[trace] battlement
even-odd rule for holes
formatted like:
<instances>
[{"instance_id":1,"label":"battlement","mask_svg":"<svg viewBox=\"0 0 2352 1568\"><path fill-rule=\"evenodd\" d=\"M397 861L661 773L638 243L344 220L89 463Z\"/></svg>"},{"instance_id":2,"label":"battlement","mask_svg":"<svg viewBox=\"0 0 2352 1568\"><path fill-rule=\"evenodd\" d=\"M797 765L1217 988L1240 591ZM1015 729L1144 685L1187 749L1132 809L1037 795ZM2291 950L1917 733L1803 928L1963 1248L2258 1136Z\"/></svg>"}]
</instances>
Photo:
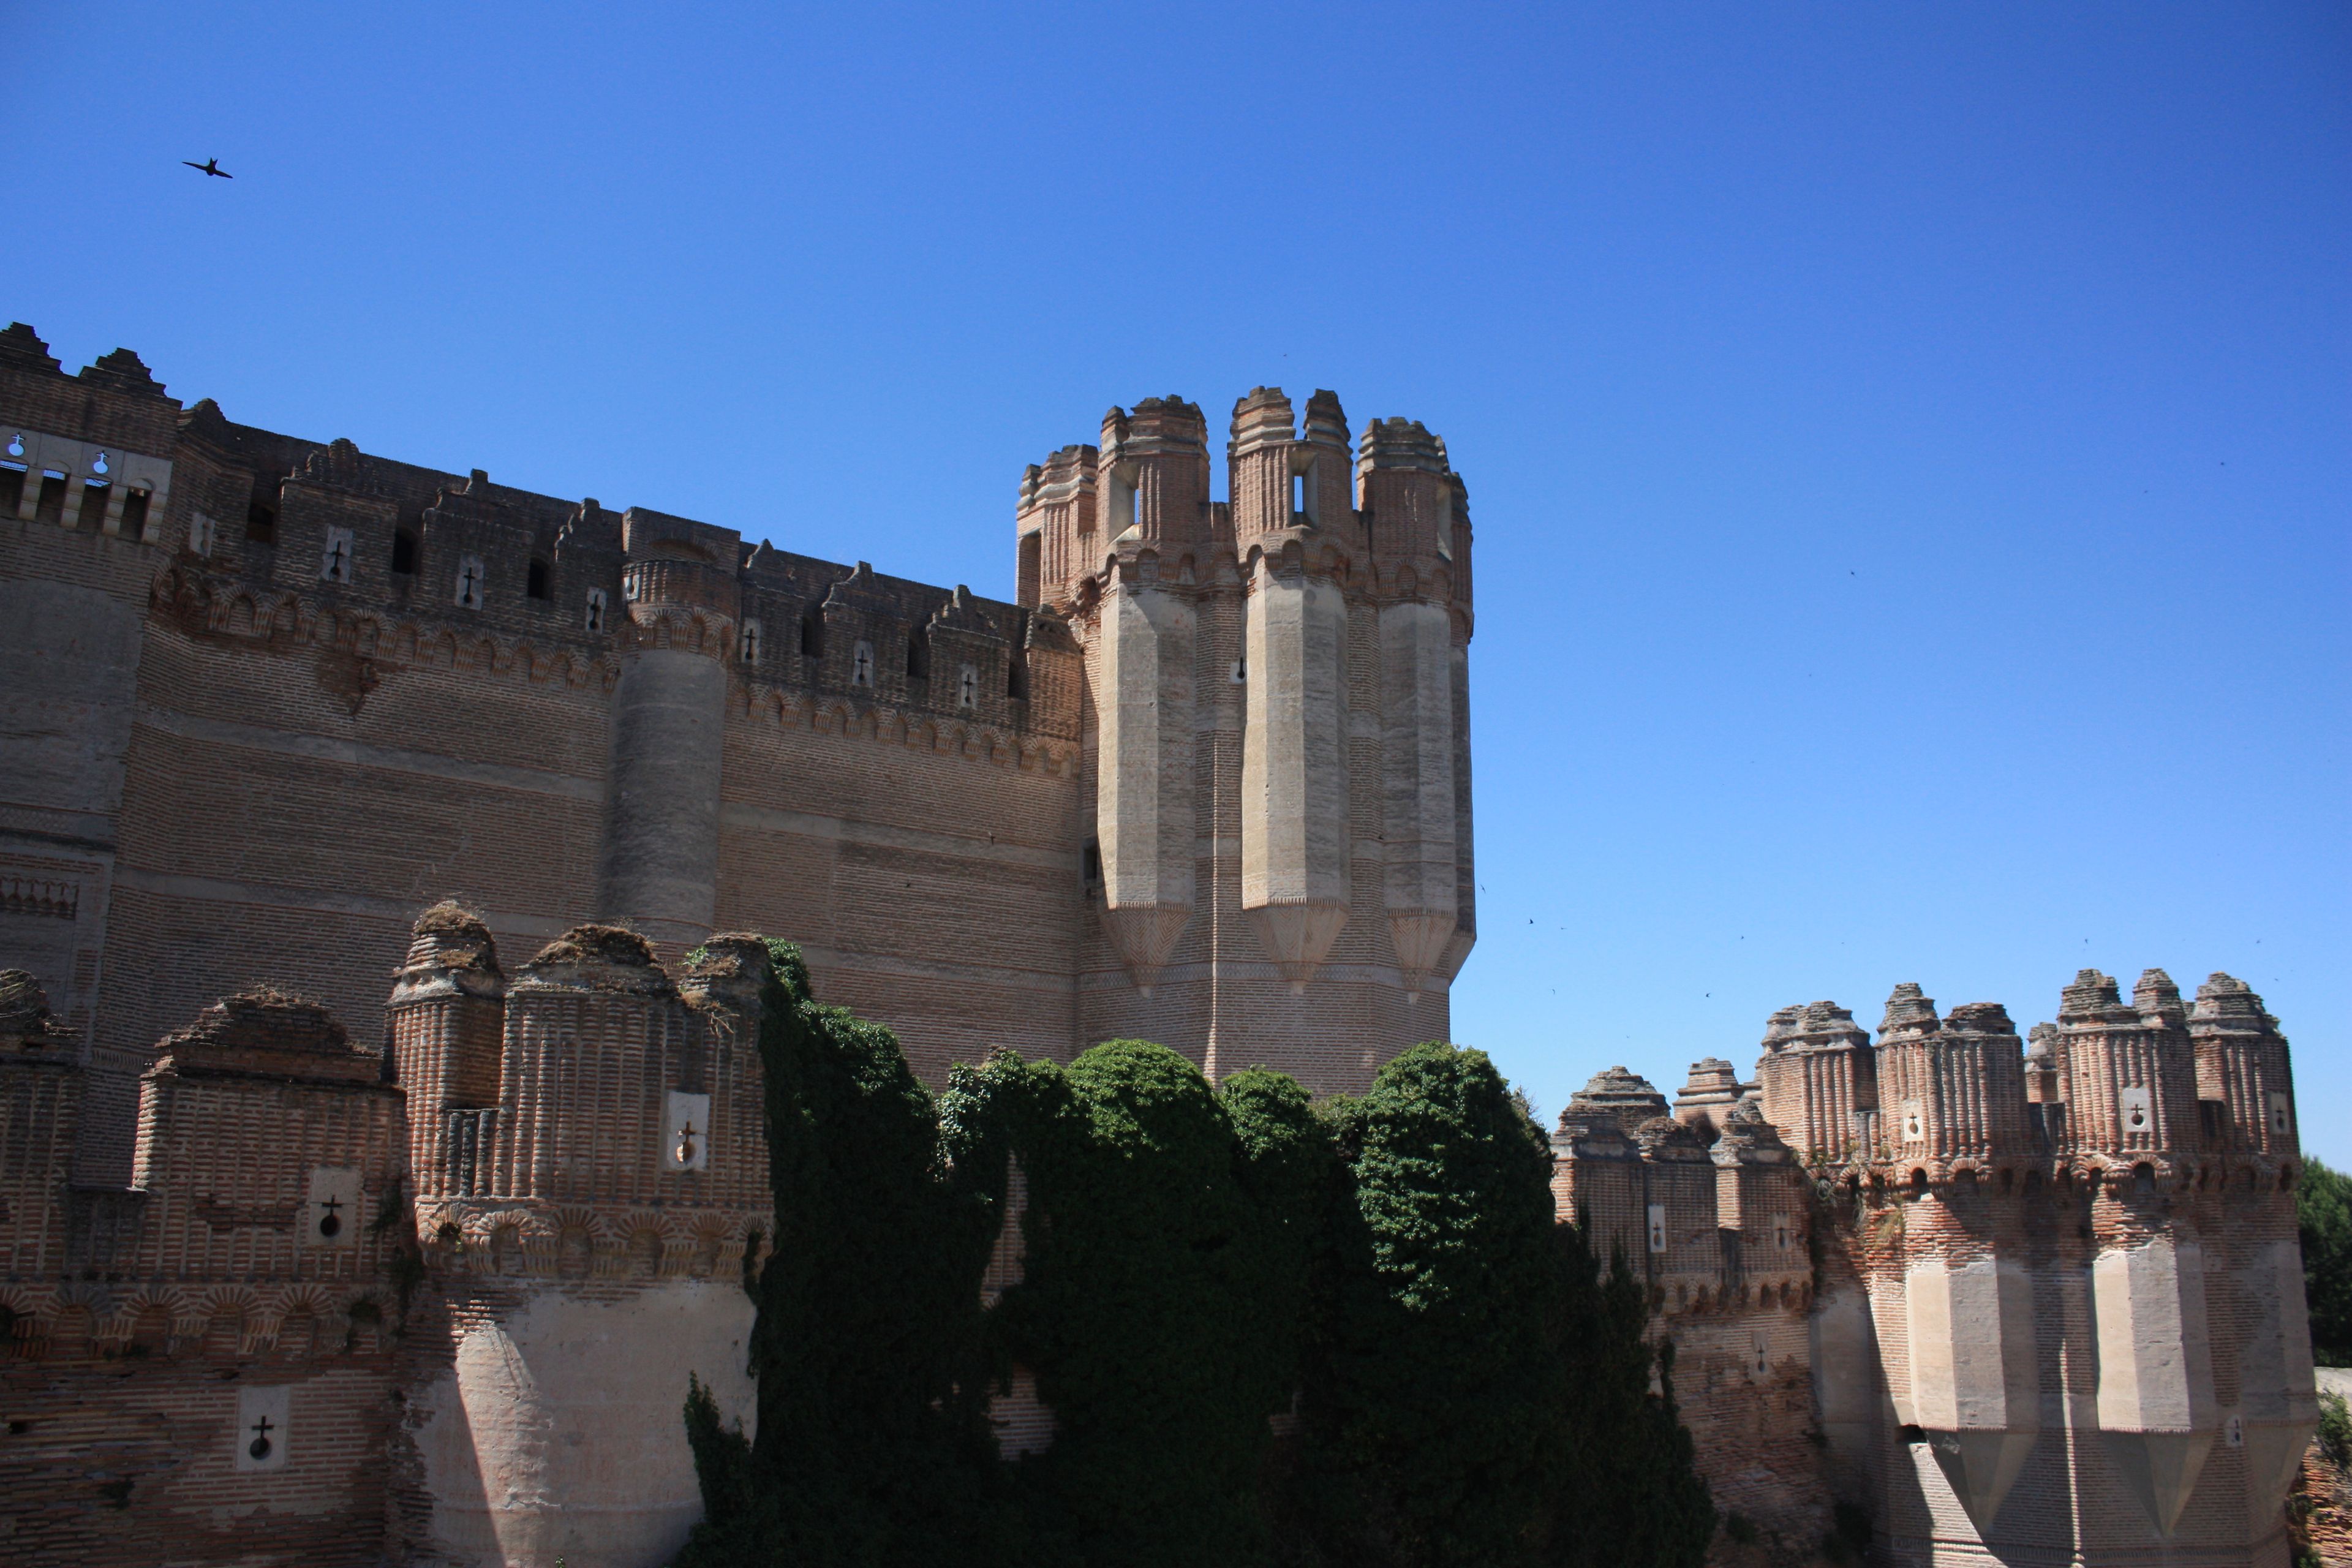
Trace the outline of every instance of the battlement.
<instances>
[{"instance_id":1,"label":"battlement","mask_svg":"<svg viewBox=\"0 0 2352 1568\"><path fill-rule=\"evenodd\" d=\"M1875 1045L1832 1003L1780 1010L1769 1021L1759 1070L1765 1111L1811 1163L1888 1179L1939 1184L1964 1173L2020 1172L2017 1161L2069 1166L2081 1177L2147 1169L2162 1183L2185 1180L2211 1159L2252 1154L2274 1163L2294 1158L2286 1043L2253 993L2232 977L2216 974L2200 990L2194 1014L2161 969L2144 972L2126 1003L2115 978L2086 969L2062 990L2055 1024L2036 1025L2024 1041L2000 1003L1962 1004L1942 1018L1916 984L1905 983L1890 994Z\"/></svg>"},{"instance_id":2,"label":"battlement","mask_svg":"<svg viewBox=\"0 0 2352 1568\"><path fill-rule=\"evenodd\" d=\"M1211 501L1205 421L1198 405L1173 395L1105 413L1098 447L1067 446L1024 471L1016 512L1021 604L1055 606L1076 620L1091 613L1118 562L1149 554L1164 579L1206 591L1258 556L1294 563L1369 598L1433 599L1469 617L1471 539L1465 486L1451 467L1444 442L1416 420L1375 419L1355 441L1338 395L1319 389L1299 411L1281 388L1261 386L1235 401L1226 448L1229 502Z\"/></svg>"},{"instance_id":3,"label":"battlement","mask_svg":"<svg viewBox=\"0 0 2352 1568\"><path fill-rule=\"evenodd\" d=\"M407 637L527 647L540 663L564 658L576 668L609 665L635 647L688 647L720 662L744 685L977 716L1013 729L1076 733L1075 684L1045 681L1034 694L1018 666L1034 616L1012 602L977 601L1003 645L975 666L975 681L929 686L908 675L931 621L961 591L887 578L888 595L864 596L849 618L828 611L835 586L870 570L745 542L740 531L637 506L622 512L494 483L483 469L448 473L366 454L347 439L320 442L235 424L208 398L183 410L128 350L119 350L68 378L29 326L13 324L0 340L0 516L150 545L173 571L170 595L206 630L238 623L259 631L322 618L355 622L362 653Z\"/></svg>"}]
</instances>

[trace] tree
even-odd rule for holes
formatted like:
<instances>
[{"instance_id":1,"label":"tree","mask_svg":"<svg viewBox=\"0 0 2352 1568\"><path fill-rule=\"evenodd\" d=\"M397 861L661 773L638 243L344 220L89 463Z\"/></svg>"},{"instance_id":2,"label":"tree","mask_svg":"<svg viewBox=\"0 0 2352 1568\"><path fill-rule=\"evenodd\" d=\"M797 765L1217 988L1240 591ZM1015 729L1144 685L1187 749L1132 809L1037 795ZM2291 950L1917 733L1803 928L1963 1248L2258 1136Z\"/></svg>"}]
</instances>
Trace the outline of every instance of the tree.
<instances>
[{"instance_id":1,"label":"tree","mask_svg":"<svg viewBox=\"0 0 2352 1568\"><path fill-rule=\"evenodd\" d=\"M2312 1338L2316 1360L2326 1365L2352 1365L2352 1179L2315 1158L2307 1160L2298 1189L2297 1206Z\"/></svg>"},{"instance_id":2,"label":"tree","mask_svg":"<svg viewBox=\"0 0 2352 1568\"><path fill-rule=\"evenodd\" d=\"M967 1077L951 1116L959 1126L982 1119L964 1107L988 1099L1011 1116L1006 1146L1028 1177L1025 1277L1005 1295L994 1322L1006 1355L1035 1369L1039 1395L1056 1415L1054 1446L1020 1465L1017 1479L1031 1562L1151 1564L1245 1563L1263 1559L1267 1542L1256 1490L1272 1415L1291 1396L1321 1130L1297 1085L1275 1074L1237 1074L1220 1093L1189 1060L1148 1041L1110 1041L1084 1053L1067 1068L1000 1058L982 1073L1018 1085L1007 1092Z\"/></svg>"},{"instance_id":3,"label":"tree","mask_svg":"<svg viewBox=\"0 0 2352 1568\"><path fill-rule=\"evenodd\" d=\"M1563 1300L1547 1145L1485 1053L1433 1042L1411 1048L1383 1068L1364 1098L1334 1108L1335 1128L1348 1181L1336 1201L1318 1285L1318 1331L1307 1380L1300 1510L1318 1560L1421 1568L1475 1568L1534 1562L1558 1479L1551 1445L1562 1421L1569 1389L1560 1345Z\"/></svg>"}]
</instances>

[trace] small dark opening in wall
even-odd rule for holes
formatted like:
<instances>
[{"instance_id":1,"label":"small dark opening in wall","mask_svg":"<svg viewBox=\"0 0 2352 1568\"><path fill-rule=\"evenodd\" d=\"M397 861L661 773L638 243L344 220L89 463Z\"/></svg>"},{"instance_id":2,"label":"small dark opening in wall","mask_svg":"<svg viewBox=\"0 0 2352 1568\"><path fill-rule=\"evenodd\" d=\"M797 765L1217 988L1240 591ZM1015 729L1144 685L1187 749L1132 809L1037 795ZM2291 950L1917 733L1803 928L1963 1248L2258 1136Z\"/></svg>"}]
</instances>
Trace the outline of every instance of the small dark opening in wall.
<instances>
[{"instance_id":1,"label":"small dark opening in wall","mask_svg":"<svg viewBox=\"0 0 2352 1568\"><path fill-rule=\"evenodd\" d=\"M394 574L412 575L417 572L419 543L416 535L406 528L395 531L393 542L391 570Z\"/></svg>"},{"instance_id":2,"label":"small dark opening in wall","mask_svg":"<svg viewBox=\"0 0 2352 1568\"><path fill-rule=\"evenodd\" d=\"M1083 850L1083 878L1089 888L1097 886L1103 881L1103 867L1098 840L1089 838L1085 844Z\"/></svg>"},{"instance_id":3,"label":"small dark opening in wall","mask_svg":"<svg viewBox=\"0 0 2352 1568\"><path fill-rule=\"evenodd\" d=\"M137 541L145 539L151 492L143 489L130 489L125 496L120 531L122 536Z\"/></svg>"},{"instance_id":4,"label":"small dark opening in wall","mask_svg":"<svg viewBox=\"0 0 2352 1568\"><path fill-rule=\"evenodd\" d=\"M530 562L527 573L526 589L528 596L534 599L544 600L551 596L551 569L546 562L539 560Z\"/></svg>"},{"instance_id":5,"label":"small dark opening in wall","mask_svg":"<svg viewBox=\"0 0 2352 1568\"><path fill-rule=\"evenodd\" d=\"M1015 647L1011 653L1007 674L1007 697L1024 700L1028 695L1028 674L1024 650Z\"/></svg>"},{"instance_id":6,"label":"small dark opening in wall","mask_svg":"<svg viewBox=\"0 0 2352 1568\"><path fill-rule=\"evenodd\" d=\"M102 530L106 513L111 493L111 486L102 481L90 480L84 483L79 518L80 526L95 531Z\"/></svg>"},{"instance_id":7,"label":"small dark opening in wall","mask_svg":"<svg viewBox=\"0 0 2352 1568\"><path fill-rule=\"evenodd\" d=\"M2135 1190L2139 1194L2152 1194L2155 1189L2155 1173L2152 1165L2142 1162L2131 1168Z\"/></svg>"},{"instance_id":8,"label":"small dark opening in wall","mask_svg":"<svg viewBox=\"0 0 2352 1568\"><path fill-rule=\"evenodd\" d=\"M1900 1440L1906 1445L1924 1443L1927 1439L1924 1429L1916 1425L1904 1425L1899 1429Z\"/></svg>"},{"instance_id":9,"label":"small dark opening in wall","mask_svg":"<svg viewBox=\"0 0 2352 1568\"><path fill-rule=\"evenodd\" d=\"M919 627L910 637L906 649L905 674L908 679L928 679L929 673L929 647L927 631Z\"/></svg>"},{"instance_id":10,"label":"small dark opening in wall","mask_svg":"<svg viewBox=\"0 0 2352 1568\"><path fill-rule=\"evenodd\" d=\"M1929 1180L1925 1169L1915 1169L1910 1175L1910 1187L1912 1194L1915 1198L1923 1198L1927 1194L1929 1188Z\"/></svg>"},{"instance_id":11,"label":"small dark opening in wall","mask_svg":"<svg viewBox=\"0 0 2352 1568\"><path fill-rule=\"evenodd\" d=\"M26 470L22 464L0 463L0 519L14 521L21 508Z\"/></svg>"},{"instance_id":12,"label":"small dark opening in wall","mask_svg":"<svg viewBox=\"0 0 2352 1568\"><path fill-rule=\"evenodd\" d=\"M274 544L277 518L277 509L264 501L257 500L248 505L246 533L248 540L255 542Z\"/></svg>"},{"instance_id":13,"label":"small dark opening in wall","mask_svg":"<svg viewBox=\"0 0 2352 1568\"><path fill-rule=\"evenodd\" d=\"M823 657L823 622L814 608L802 614L799 625L799 651L805 657Z\"/></svg>"},{"instance_id":14,"label":"small dark opening in wall","mask_svg":"<svg viewBox=\"0 0 2352 1568\"><path fill-rule=\"evenodd\" d=\"M51 523L61 523L67 489L67 477L61 473L43 472L37 502L36 521Z\"/></svg>"}]
</instances>

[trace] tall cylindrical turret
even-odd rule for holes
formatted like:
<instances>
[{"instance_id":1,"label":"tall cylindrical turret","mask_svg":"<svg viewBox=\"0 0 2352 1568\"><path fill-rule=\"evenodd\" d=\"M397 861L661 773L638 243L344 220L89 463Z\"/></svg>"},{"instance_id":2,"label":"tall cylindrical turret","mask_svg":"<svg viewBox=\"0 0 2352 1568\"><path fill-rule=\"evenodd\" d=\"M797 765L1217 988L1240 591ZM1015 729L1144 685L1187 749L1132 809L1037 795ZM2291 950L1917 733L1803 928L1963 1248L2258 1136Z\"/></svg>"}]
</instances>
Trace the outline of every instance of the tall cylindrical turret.
<instances>
[{"instance_id":1,"label":"tall cylindrical turret","mask_svg":"<svg viewBox=\"0 0 2352 1568\"><path fill-rule=\"evenodd\" d=\"M1229 447L1234 536L1246 574L1243 664L1246 684L1241 780L1241 903L1266 952L1295 989L1303 988L1346 924L1351 890L1347 692L1348 603L1332 568L1351 541L1337 535L1326 544L1318 531L1351 515L1345 417L1334 395L1319 391L1310 399L1305 437L1293 436L1290 405L1279 389L1258 388L1235 405Z\"/></svg>"},{"instance_id":2,"label":"tall cylindrical turret","mask_svg":"<svg viewBox=\"0 0 2352 1568\"><path fill-rule=\"evenodd\" d=\"M2133 1005L2122 1004L2116 981L2095 970L2084 970L2063 992L2059 1019L2067 1077L2068 1137L2072 1151L2086 1156L2111 1156L2131 1164L2136 1156L2148 1156L2159 1162L2197 1150L2201 1138L2194 1062L2177 990L2160 971L2149 971L2137 988Z\"/></svg>"},{"instance_id":3,"label":"tall cylindrical turret","mask_svg":"<svg viewBox=\"0 0 2352 1568\"><path fill-rule=\"evenodd\" d=\"M415 925L413 941L385 1009L394 1074L406 1097L410 1178L420 1201L439 1198L450 1191L446 1138L450 1110L494 1106L499 1094L505 984L490 934L479 918L452 902L428 909Z\"/></svg>"},{"instance_id":4,"label":"tall cylindrical turret","mask_svg":"<svg viewBox=\"0 0 2352 1568\"><path fill-rule=\"evenodd\" d=\"M1769 1022L1759 1068L1762 1111L1794 1149L1810 1161L1850 1162L1871 1158L1876 1139L1875 1118L1879 1104L1875 1058L1867 1032L1854 1025L1850 1011L1825 1000L1806 1006L1780 1009Z\"/></svg>"},{"instance_id":5,"label":"tall cylindrical turret","mask_svg":"<svg viewBox=\"0 0 2352 1568\"><path fill-rule=\"evenodd\" d=\"M2021 1043L2004 1009L1998 1004L1969 1004L1955 1008L1949 1022L1938 1021L1934 1005L1916 984L1904 983L1891 994L1877 1048L1880 1101L1888 1116L1885 1137L1895 1163L1926 1169L1937 1180L1948 1173L1954 1162L1980 1163L2015 1158L2023 1152L2028 1136Z\"/></svg>"},{"instance_id":6,"label":"tall cylindrical turret","mask_svg":"<svg viewBox=\"0 0 2352 1568\"><path fill-rule=\"evenodd\" d=\"M1098 451L1093 446L1075 445L1057 449L1044 465L1033 465L1024 473L1016 518L1020 602L1025 606L1066 605L1079 582L1101 567L1101 535L1097 531Z\"/></svg>"},{"instance_id":7,"label":"tall cylindrical turret","mask_svg":"<svg viewBox=\"0 0 2352 1568\"><path fill-rule=\"evenodd\" d=\"M1172 396L1142 400L1130 414L1115 406L1104 416L1098 466L1107 548L1132 536L1135 543L1159 550L1171 559L1205 540L1208 531L1210 476L1204 419L1198 406ZM1091 571L1101 563L1098 560L1084 563Z\"/></svg>"},{"instance_id":8,"label":"tall cylindrical turret","mask_svg":"<svg viewBox=\"0 0 2352 1568\"><path fill-rule=\"evenodd\" d=\"M2284 1161L2300 1158L2287 1044L2258 995L2236 977L2216 973L2199 989L2189 1023L2200 1099L2220 1101L2225 1108L2228 1137L2232 1146Z\"/></svg>"},{"instance_id":9,"label":"tall cylindrical turret","mask_svg":"<svg viewBox=\"0 0 2352 1568\"><path fill-rule=\"evenodd\" d=\"M632 625L612 708L612 750L600 904L605 918L626 922L656 941L690 944L709 934L715 910L726 674L722 662L731 651L739 591L732 563L710 560L698 541L677 538L667 519L642 518L634 510L625 521L625 545L631 556L624 575Z\"/></svg>"}]
</instances>

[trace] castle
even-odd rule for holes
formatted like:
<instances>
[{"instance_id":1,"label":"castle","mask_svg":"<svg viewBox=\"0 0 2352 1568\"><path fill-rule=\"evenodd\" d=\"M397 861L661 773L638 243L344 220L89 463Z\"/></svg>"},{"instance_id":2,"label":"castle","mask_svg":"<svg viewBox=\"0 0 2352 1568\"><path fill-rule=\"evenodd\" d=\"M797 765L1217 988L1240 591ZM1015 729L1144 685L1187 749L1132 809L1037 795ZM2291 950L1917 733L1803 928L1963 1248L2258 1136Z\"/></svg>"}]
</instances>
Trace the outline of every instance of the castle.
<instances>
[{"instance_id":1,"label":"castle","mask_svg":"<svg viewBox=\"0 0 2352 1568\"><path fill-rule=\"evenodd\" d=\"M1448 1035L1447 990L1475 941L1467 700L1472 543L1465 490L1437 437L1398 418L1352 432L1336 397L1255 390L1234 409L1221 502L1200 409L1150 398L1022 477L1011 603L793 554L685 517L547 497L230 423L209 400L184 409L126 350L68 376L22 323L0 338L0 1141L3 1541L11 1561L649 1564L665 1559L699 1510L677 1410L689 1372L745 1411L746 1271L773 1231L753 1042L765 951L725 932L765 929L800 940L821 995L891 1026L927 1080L999 1045L1060 1058L1108 1037L1156 1038L1216 1072L1264 1063L1325 1092L1355 1090L1405 1045ZM1724 1504L1791 1542L1818 1540L1833 1498L1868 1507L1890 1562L2284 1563L2280 1495L2314 1411L2290 1193L2298 1163L2284 1044L2252 994L2217 976L2189 1012L2158 975L2127 1005L2086 974L2029 1053L1996 1007L1933 1008L1899 991L1877 1044L1827 1004L1776 1017L1756 1087L1705 1062L1674 1108L1632 1074L1604 1075L1561 1118L1559 1200L1643 1268L1702 1461ZM1006 1452L1051 1442L1052 1415L1017 1384L997 1412Z\"/></svg>"}]
</instances>

